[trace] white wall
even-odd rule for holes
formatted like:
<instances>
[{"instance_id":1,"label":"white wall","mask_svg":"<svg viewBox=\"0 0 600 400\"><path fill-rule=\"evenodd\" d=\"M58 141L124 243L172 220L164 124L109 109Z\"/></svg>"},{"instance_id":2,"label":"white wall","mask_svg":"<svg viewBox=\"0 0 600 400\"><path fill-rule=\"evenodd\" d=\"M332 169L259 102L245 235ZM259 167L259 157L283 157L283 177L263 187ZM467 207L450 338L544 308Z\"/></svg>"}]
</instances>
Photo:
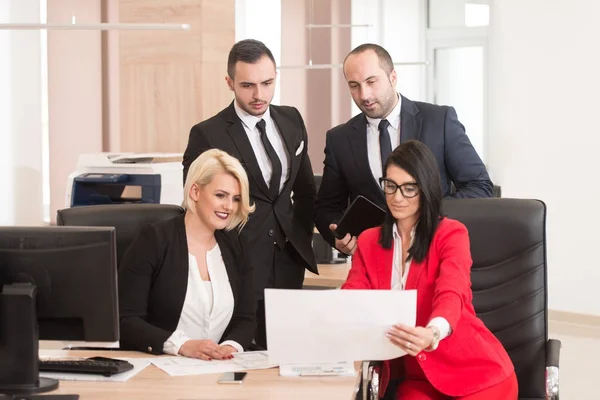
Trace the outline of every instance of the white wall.
<instances>
[{"instance_id":1,"label":"white wall","mask_svg":"<svg viewBox=\"0 0 600 400\"><path fill-rule=\"evenodd\" d=\"M101 35L100 31L84 30L50 30L47 35L48 49L48 103L50 207L49 215L52 222L56 221L56 211L66 207L65 201L67 178L75 169L80 154L101 152L103 127L102 112L102 88ZM78 23L98 23L101 19L100 1L48 0L47 5L47 23L62 23L70 20L72 15L76 15Z\"/></svg>"},{"instance_id":2,"label":"white wall","mask_svg":"<svg viewBox=\"0 0 600 400\"><path fill-rule=\"evenodd\" d=\"M0 194L0 225L38 225L43 223L42 168L42 92L41 69L41 31L26 31L0 30L0 168L2 178ZM28 22L40 22L40 0L22 0L18 1L0 0L0 21L5 23Z\"/></svg>"},{"instance_id":3,"label":"white wall","mask_svg":"<svg viewBox=\"0 0 600 400\"><path fill-rule=\"evenodd\" d=\"M12 212L14 205L14 197L12 194L13 180L12 139L12 120L11 116L12 110L12 87L11 82L12 68L10 60L11 44L11 36L9 31L0 31L0 89L0 129L0 171L2 171L3 180L2 184L5 188L0 196L0 225L10 225L13 221ZM0 21L5 22L10 22L10 7L9 0L0 0Z\"/></svg>"},{"instance_id":4,"label":"white wall","mask_svg":"<svg viewBox=\"0 0 600 400\"><path fill-rule=\"evenodd\" d=\"M597 295L600 278L600 244L598 204L600 200L599 164L600 138L598 119L600 84L600 60L598 49L600 2L596 0L499 0L492 3L489 37L490 81L490 111L489 164L497 183L502 185L503 197L539 198L548 205L547 231L549 272L550 308L559 310L600 315L600 302Z\"/></svg>"}]
</instances>

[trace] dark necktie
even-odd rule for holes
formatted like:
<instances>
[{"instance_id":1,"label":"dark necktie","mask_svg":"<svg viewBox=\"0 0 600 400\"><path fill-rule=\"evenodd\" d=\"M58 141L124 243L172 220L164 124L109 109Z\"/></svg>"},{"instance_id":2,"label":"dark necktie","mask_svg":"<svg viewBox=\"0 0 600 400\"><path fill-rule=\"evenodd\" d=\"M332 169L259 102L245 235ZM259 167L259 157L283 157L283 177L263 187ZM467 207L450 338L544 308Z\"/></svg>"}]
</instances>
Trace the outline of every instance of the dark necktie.
<instances>
[{"instance_id":1,"label":"dark necktie","mask_svg":"<svg viewBox=\"0 0 600 400\"><path fill-rule=\"evenodd\" d=\"M281 179L282 167L281 162L269 140L266 133L266 122L262 118L256 125L260 133L261 140L268 156L270 160L272 168L272 173L269 185L270 194L273 199L277 198L279 194L279 188Z\"/></svg>"},{"instance_id":2,"label":"dark necktie","mask_svg":"<svg viewBox=\"0 0 600 400\"><path fill-rule=\"evenodd\" d=\"M382 175L385 175L385 164L388 157L392 151L390 138L388 130L390 123L386 119L382 119L380 122L378 127L379 131L379 139L380 149L382 168Z\"/></svg>"}]
</instances>

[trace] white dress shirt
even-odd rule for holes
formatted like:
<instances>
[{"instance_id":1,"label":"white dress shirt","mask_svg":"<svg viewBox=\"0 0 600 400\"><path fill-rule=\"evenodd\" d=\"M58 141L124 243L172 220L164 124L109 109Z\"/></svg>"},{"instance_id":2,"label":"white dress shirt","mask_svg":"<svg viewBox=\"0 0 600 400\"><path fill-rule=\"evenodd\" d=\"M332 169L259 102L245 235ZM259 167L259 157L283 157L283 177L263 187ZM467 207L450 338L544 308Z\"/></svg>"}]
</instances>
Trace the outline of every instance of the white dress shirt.
<instances>
[{"instance_id":1,"label":"white dress shirt","mask_svg":"<svg viewBox=\"0 0 600 400\"><path fill-rule=\"evenodd\" d=\"M204 340L209 339L218 343L232 318L234 306L234 299L227 272L221 254L218 244L206 253L206 264L211 281L204 281L201 277L196 258L192 254L188 254L189 264L187 289L181 315L176 330L167 340L164 344L163 351L169 354L178 355L180 347L188 340ZM231 345L239 352L243 352L242 346L234 341L225 341L220 345Z\"/></svg>"},{"instance_id":2,"label":"white dress shirt","mask_svg":"<svg viewBox=\"0 0 600 400\"><path fill-rule=\"evenodd\" d=\"M382 167L379 138L379 124L382 119L374 119L367 116L367 147L369 163L373 175L376 181L379 182L379 178L383 176ZM398 102L396 106L386 118L390 124L388 127L388 131L391 143L392 152L400 143L400 125L401 97L398 93Z\"/></svg>"},{"instance_id":3,"label":"white dress shirt","mask_svg":"<svg viewBox=\"0 0 600 400\"><path fill-rule=\"evenodd\" d=\"M395 223L393 226L393 238L394 246L391 286L391 290L404 290L411 264L411 260L409 257L404 266L404 271L402 271L402 255L403 251L402 244L402 239ZM444 317L434 317L426 326L433 326L437 327L440 333L440 341L451 333L451 328L449 323ZM411 246L414 239L415 229L413 228L411 232Z\"/></svg>"},{"instance_id":4,"label":"white dress shirt","mask_svg":"<svg viewBox=\"0 0 600 400\"><path fill-rule=\"evenodd\" d=\"M238 106L237 101L234 101L234 106L236 113L241 120L245 131L248 137L262 173L265 181L268 187L272 173L272 168L271 163L260 137L261 134L256 125L261 119L265 119L267 137L281 161L282 171L279 192L283 188L289 176L289 155L287 149L277 126L270 115L269 107L262 117L257 117L250 114L245 111Z\"/></svg>"}]
</instances>

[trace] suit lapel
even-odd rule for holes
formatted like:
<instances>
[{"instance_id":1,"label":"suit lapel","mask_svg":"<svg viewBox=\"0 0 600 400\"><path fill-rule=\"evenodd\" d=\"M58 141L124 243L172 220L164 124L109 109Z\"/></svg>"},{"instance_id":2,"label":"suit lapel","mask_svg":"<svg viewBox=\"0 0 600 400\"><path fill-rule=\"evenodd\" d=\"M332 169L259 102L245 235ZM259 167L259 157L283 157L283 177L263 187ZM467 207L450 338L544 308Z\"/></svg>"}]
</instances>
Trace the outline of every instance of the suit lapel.
<instances>
[{"instance_id":1,"label":"suit lapel","mask_svg":"<svg viewBox=\"0 0 600 400\"><path fill-rule=\"evenodd\" d=\"M418 282L421 276L424 269L424 265L426 261L426 259L422 262L411 261L411 263L406 283L405 289L408 290L413 289L417 289Z\"/></svg>"},{"instance_id":2,"label":"suit lapel","mask_svg":"<svg viewBox=\"0 0 600 400\"><path fill-rule=\"evenodd\" d=\"M226 272L227 270L228 282L221 278L220 285L226 284L231 286L232 293L237 304L239 280L236 260L230 249L229 241L224 232L220 231L215 231L215 238L219 246ZM215 301L216 299L216 292L215 294ZM225 289L221 289L220 292Z\"/></svg>"},{"instance_id":3,"label":"suit lapel","mask_svg":"<svg viewBox=\"0 0 600 400\"><path fill-rule=\"evenodd\" d=\"M296 162L295 147L296 138L302 138L301 128L293 125L288 118L287 118L274 106L270 106L270 113L271 117L277 126L288 153L289 166L281 166L284 168L289 167L288 179L285 185L295 181L295 175L300 163Z\"/></svg>"},{"instance_id":4,"label":"suit lapel","mask_svg":"<svg viewBox=\"0 0 600 400\"><path fill-rule=\"evenodd\" d=\"M176 308L177 312L171 313L167 318L167 322L166 326L168 326L175 330L185 302L185 297L188 287L189 258L188 257L189 251L187 241L187 236L185 226L185 212L174 219L175 228L175 234L174 245L179 247L178 251L174 251L175 261L172 265L168 265L169 269L169 273L176 277L175 280L177 289L171 293L171 299Z\"/></svg>"},{"instance_id":5,"label":"suit lapel","mask_svg":"<svg viewBox=\"0 0 600 400\"><path fill-rule=\"evenodd\" d=\"M418 114L419 110L414 102L402 96L402 100L400 118L400 123L401 127L400 132L400 142L401 144L409 140L419 140L421 134L422 118Z\"/></svg>"},{"instance_id":6,"label":"suit lapel","mask_svg":"<svg viewBox=\"0 0 600 400\"><path fill-rule=\"evenodd\" d=\"M391 284L393 257L393 248L389 249L384 249L380 246L378 246L377 268L378 272L378 289L385 290L391 290Z\"/></svg>"},{"instance_id":7,"label":"suit lapel","mask_svg":"<svg viewBox=\"0 0 600 400\"><path fill-rule=\"evenodd\" d=\"M365 116L362 113L361 116L354 121L352 125L352 130L348 138L350 145L358 171L363 174L367 174L366 181L370 183L371 191L379 196L381 201L385 203L385 198L382 191L379 186L372 173L368 158L367 135L367 121Z\"/></svg>"},{"instance_id":8,"label":"suit lapel","mask_svg":"<svg viewBox=\"0 0 600 400\"><path fill-rule=\"evenodd\" d=\"M269 198L269 190L263 176L255 154L243 126L241 121L237 115L233 103L226 109L225 118L230 124L227 131L239 152L246 169L257 185L267 198Z\"/></svg>"}]
</instances>

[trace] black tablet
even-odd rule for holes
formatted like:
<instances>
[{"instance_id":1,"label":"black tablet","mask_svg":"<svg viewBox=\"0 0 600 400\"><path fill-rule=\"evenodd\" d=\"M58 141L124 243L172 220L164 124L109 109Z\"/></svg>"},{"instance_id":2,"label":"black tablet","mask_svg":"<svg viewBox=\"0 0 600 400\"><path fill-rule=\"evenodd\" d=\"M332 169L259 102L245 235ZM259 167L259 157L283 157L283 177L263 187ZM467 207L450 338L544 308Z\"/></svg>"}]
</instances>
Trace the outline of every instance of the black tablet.
<instances>
[{"instance_id":1,"label":"black tablet","mask_svg":"<svg viewBox=\"0 0 600 400\"><path fill-rule=\"evenodd\" d=\"M365 230L382 224L386 215L386 211L360 194L351 204L346 211L337 225L337 228L334 232L334 236L339 239L341 239L349 232L353 236L357 236Z\"/></svg>"}]
</instances>

